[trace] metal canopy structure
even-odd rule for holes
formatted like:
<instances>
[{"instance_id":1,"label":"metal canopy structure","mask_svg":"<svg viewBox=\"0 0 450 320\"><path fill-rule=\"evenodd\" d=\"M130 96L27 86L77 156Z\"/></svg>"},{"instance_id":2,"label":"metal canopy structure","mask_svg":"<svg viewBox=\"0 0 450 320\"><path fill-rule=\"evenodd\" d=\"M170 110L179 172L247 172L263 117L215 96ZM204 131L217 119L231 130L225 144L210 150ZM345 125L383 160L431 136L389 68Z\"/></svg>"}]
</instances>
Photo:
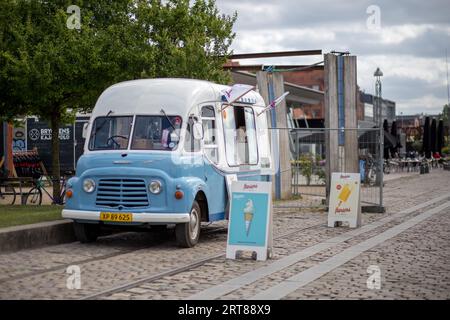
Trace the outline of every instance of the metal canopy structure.
<instances>
[{"instance_id":1,"label":"metal canopy structure","mask_svg":"<svg viewBox=\"0 0 450 320\"><path fill-rule=\"evenodd\" d=\"M248 59L263 58L280 57L297 56L316 55L320 55L322 54L322 50L318 49L316 50L302 50L290 51L274 52L252 53L239 54L235 54L228 56L228 59Z\"/></svg>"},{"instance_id":2,"label":"metal canopy structure","mask_svg":"<svg viewBox=\"0 0 450 320\"><path fill-rule=\"evenodd\" d=\"M324 92L319 90L315 90L310 88L301 86L286 82L284 84L285 90L290 92L286 99L288 101L292 101L301 103L306 104L317 104L321 102L324 98ZM234 83L239 83L251 85L256 86L257 82L256 75L248 72L240 71L232 71L231 74Z\"/></svg>"}]
</instances>

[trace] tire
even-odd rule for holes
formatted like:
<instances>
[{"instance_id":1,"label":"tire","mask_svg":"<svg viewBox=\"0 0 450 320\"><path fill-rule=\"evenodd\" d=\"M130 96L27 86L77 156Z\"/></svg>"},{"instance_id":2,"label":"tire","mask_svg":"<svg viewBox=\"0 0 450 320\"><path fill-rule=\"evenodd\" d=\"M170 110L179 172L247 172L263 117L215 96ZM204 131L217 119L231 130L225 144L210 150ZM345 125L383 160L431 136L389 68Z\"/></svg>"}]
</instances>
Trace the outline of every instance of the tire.
<instances>
[{"instance_id":1,"label":"tire","mask_svg":"<svg viewBox=\"0 0 450 320\"><path fill-rule=\"evenodd\" d=\"M16 193L14 187L8 186L0 186L0 205L12 205L15 203L16 197Z\"/></svg>"},{"instance_id":2,"label":"tire","mask_svg":"<svg viewBox=\"0 0 450 320\"><path fill-rule=\"evenodd\" d=\"M28 205L41 205L42 201L42 192L40 188L37 188L35 187L31 189L27 195L26 198L25 204Z\"/></svg>"},{"instance_id":3,"label":"tire","mask_svg":"<svg viewBox=\"0 0 450 320\"><path fill-rule=\"evenodd\" d=\"M194 201L193 205L190 212L190 217L191 221L186 223L177 224L175 230L176 239L177 243L180 247L189 248L194 247L198 243L200 232L201 216L201 209L197 201Z\"/></svg>"},{"instance_id":4,"label":"tire","mask_svg":"<svg viewBox=\"0 0 450 320\"><path fill-rule=\"evenodd\" d=\"M100 226L97 224L81 223L74 221L74 223L73 223L75 235L78 241L82 243L88 243L96 241L99 235L100 231Z\"/></svg>"}]
</instances>

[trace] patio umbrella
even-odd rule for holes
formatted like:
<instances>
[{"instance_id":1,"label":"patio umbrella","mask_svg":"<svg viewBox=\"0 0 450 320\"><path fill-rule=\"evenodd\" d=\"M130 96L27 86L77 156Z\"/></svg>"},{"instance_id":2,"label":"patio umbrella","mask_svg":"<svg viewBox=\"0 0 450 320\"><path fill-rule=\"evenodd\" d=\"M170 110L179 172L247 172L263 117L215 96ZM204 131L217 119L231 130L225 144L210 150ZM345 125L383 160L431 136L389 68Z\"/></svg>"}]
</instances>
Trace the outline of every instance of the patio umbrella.
<instances>
[{"instance_id":1,"label":"patio umbrella","mask_svg":"<svg viewBox=\"0 0 450 320\"><path fill-rule=\"evenodd\" d=\"M398 148L401 148L400 140L397 131L397 126L396 121L393 121L392 125L391 126L391 135L397 139L396 144L390 149L391 153L391 155L394 155L398 150Z\"/></svg>"},{"instance_id":2,"label":"patio umbrella","mask_svg":"<svg viewBox=\"0 0 450 320\"><path fill-rule=\"evenodd\" d=\"M422 147L422 151L427 159L431 158L430 141L430 121L429 117L425 117L425 122L423 126L423 132Z\"/></svg>"},{"instance_id":3,"label":"patio umbrella","mask_svg":"<svg viewBox=\"0 0 450 320\"><path fill-rule=\"evenodd\" d=\"M383 128L385 132L388 132L389 131L388 122L386 118L383 122Z\"/></svg>"},{"instance_id":4,"label":"patio umbrella","mask_svg":"<svg viewBox=\"0 0 450 320\"><path fill-rule=\"evenodd\" d=\"M443 145L444 139L443 121L442 118L439 122L437 132L437 153L438 151L441 155L442 157L442 153L441 153Z\"/></svg>"},{"instance_id":5,"label":"patio umbrella","mask_svg":"<svg viewBox=\"0 0 450 320\"><path fill-rule=\"evenodd\" d=\"M389 151L392 146L385 143L384 146L384 151L383 156L384 154L384 159L389 159ZM386 134L388 134L389 128L387 119L385 119L383 123L384 136L386 137Z\"/></svg>"},{"instance_id":6,"label":"patio umbrella","mask_svg":"<svg viewBox=\"0 0 450 320\"><path fill-rule=\"evenodd\" d=\"M373 130L368 129L367 131L362 134L358 137L359 147L361 149L368 149L370 153L374 154L378 153L379 149L379 138L378 140L379 130ZM392 148L398 144L398 139L388 132L386 130L384 133L384 148Z\"/></svg>"},{"instance_id":7,"label":"patio umbrella","mask_svg":"<svg viewBox=\"0 0 450 320\"><path fill-rule=\"evenodd\" d=\"M437 150L437 134L436 129L437 131L437 126L436 119L432 119L430 130L430 150L433 155Z\"/></svg>"}]
</instances>

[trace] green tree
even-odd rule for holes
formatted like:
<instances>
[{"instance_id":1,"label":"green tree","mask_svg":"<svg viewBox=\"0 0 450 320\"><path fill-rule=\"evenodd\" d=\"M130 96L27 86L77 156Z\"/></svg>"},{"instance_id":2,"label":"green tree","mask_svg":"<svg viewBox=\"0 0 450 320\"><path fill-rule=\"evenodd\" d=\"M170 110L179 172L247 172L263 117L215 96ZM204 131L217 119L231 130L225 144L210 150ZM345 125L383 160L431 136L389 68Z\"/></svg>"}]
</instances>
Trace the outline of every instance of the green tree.
<instances>
[{"instance_id":1,"label":"green tree","mask_svg":"<svg viewBox=\"0 0 450 320\"><path fill-rule=\"evenodd\" d=\"M450 127L450 106L447 104L443 106L443 109L441 115L440 115L442 120L443 120L445 126Z\"/></svg>"},{"instance_id":2,"label":"green tree","mask_svg":"<svg viewBox=\"0 0 450 320\"><path fill-rule=\"evenodd\" d=\"M214 1L199 0L190 5L188 0L156 1L134 0L102 0L94 1L54 0L0 0L0 117L11 118L18 115L33 114L48 120L52 129L52 176L60 177L58 132L61 125L73 117L76 111L88 111L92 109L99 94L108 86L119 81L150 77L187 77L203 79L224 83L229 81L229 74L223 71L222 66L229 52L229 47L234 37L232 29L237 15L227 16L219 14ZM79 6L81 15L80 28L68 28L68 19L73 22L73 15L66 10L73 4ZM54 198L60 194L59 184L54 184Z\"/></svg>"}]
</instances>

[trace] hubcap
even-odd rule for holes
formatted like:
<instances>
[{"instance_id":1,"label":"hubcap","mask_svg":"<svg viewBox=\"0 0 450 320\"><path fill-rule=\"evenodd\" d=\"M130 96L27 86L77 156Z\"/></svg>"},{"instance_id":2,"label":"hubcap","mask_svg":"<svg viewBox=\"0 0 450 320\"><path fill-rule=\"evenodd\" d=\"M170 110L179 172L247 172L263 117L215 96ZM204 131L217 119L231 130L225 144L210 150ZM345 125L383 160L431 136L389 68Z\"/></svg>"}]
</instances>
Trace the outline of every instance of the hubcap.
<instances>
[{"instance_id":1,"label":"hubcap","mask_svg":"<svg viewBox=\"0 0 450 320\"><path fill-rule=\"evenodd\" d=\"M190 218L190 223L189 221L191 239L196 239L197 235L199 231L198 217L198 213L196 209L194 209L191 211Z\"/></svg>"}]
</instances>

